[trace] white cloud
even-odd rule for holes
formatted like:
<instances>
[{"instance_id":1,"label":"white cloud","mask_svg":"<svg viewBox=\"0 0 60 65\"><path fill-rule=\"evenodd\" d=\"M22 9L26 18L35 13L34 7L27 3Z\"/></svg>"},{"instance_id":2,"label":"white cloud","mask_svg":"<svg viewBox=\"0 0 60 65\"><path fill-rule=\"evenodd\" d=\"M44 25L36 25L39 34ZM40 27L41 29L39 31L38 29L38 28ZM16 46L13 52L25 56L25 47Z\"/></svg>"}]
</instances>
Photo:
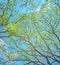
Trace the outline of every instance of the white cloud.
<instances>
[{"instance_id":1,"label":"white cloud","mask_svg":"<svg viewBox=\"0 0 60 65\"><path fill-rule=\"evenodd\" d=\"M40 11L40 7L39 6L36 10L36 11Z\"/></svg>"},{"instance_id":2,"label":"white cloud","mask_svg":"<svg viewBox=\"0 0 60 65\"><path fill-rule=\"evenodd\" d=\"M47 5L49 10L51 7L51 3L47 3L49 4Z\"/></svg>"},{"instance_id":3,"label":"white cloud","mask_svg":"<svg viewBox=\"0 0 60 65\"><path fill-rule=\"evenodd\" d=\"M0 41L0 45L5 45L6 44L1 38Z\"/></svg>"}]
</instances>

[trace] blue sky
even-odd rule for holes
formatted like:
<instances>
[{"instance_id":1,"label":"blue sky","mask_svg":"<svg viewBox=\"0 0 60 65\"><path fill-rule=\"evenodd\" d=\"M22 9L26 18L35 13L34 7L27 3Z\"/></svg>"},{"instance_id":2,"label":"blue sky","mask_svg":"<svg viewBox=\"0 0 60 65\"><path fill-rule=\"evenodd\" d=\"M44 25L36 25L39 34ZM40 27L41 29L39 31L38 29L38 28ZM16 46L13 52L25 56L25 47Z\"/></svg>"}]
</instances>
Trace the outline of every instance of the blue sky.
<instances>
[{"instance_id":1,"label":"blue sky","mask_svg":"<svg viewBox=\"0 0 60 65\"><path fill-rule=\"evenodd\" d=\"M41 5L45 3L45 0L33 0L33 1L31 0L28 1L31 1L31 3L30 3L25 7L19 6L23 4L24 4L23 0L22 1L22 2L19 1L21 0L18 0L19 4L18 2L15 10L21 13L27 13L36 11L36 8L38 11L41 7ZM32 5L33 7L32 3L34 1L36 4L38 5L36 5L37 7L32 9Z\"/></svg>"}]
</instances>

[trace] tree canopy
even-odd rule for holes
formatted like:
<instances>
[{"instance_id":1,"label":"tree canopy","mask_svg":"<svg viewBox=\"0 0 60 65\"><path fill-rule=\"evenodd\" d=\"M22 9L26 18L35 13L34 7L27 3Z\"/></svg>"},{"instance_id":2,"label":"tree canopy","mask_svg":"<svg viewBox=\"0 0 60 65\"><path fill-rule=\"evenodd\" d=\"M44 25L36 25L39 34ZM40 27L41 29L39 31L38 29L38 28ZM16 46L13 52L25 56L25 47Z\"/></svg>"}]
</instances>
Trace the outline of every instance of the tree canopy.
<instances>
[{"instance_id":1,"label":"tree canopy","mask_svg":"<svg viewBox=\"0 0 60 65\"><path fill-rule=\"evenodd\" d=\"M1 45L0 43L0 64L3 65L16 65L14 64L19 65L60 65L60 4L59 0L33 0L34 1L30 0L4 0L6 1L1 1L0 4L0 39L3 40L4 40L5 44L3 45L4 44L0 41Z\"/></svg>"}]
</instances>

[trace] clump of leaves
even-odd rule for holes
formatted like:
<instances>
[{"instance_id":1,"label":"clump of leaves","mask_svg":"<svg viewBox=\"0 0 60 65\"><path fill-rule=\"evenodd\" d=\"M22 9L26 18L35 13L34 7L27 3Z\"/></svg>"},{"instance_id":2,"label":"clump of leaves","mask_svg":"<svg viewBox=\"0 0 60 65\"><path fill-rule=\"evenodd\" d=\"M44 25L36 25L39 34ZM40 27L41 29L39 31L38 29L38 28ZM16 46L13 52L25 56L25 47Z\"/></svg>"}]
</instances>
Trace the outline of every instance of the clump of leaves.
<instances>
[{"instance_id":1,"label":"clump of leaves","mask_svg":"<svg viewBox=\"0 0 60 65\"><path fill-rule=\"evenodd\" d=\"M0 15L0 26L4 26L8 24L8 20L7 19L4 15Z\"/></svg>"},{"instance_id":2,"label":"clump of leaves","mask_svg":"<svg viewBox=\"0 0 60 65\"><path fill-rule=\"evenodd\" d=\"M16 24L12 24L12 23L8 25L7 29L9 34L16 34L17 33L17 29L16 26L17 28Z\"/></svg>"}]
</instances>

